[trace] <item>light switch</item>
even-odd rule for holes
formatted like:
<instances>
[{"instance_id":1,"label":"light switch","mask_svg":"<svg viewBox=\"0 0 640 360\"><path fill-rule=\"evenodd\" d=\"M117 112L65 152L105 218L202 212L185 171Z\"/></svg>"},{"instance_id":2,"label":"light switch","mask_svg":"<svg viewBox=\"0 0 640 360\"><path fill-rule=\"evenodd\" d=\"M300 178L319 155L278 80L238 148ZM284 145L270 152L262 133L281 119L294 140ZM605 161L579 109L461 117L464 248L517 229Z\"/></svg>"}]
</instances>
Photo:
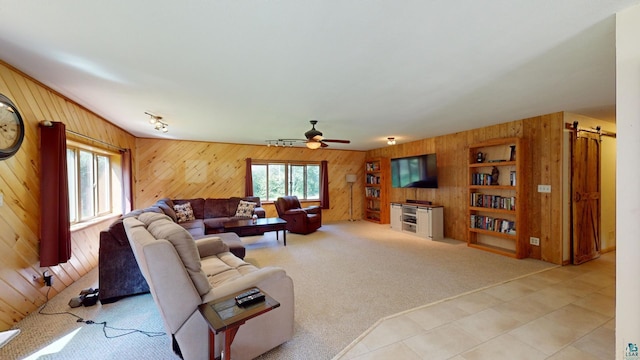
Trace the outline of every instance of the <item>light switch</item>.
<instances>
[{"instance_id":1,"label":"light switch","mask_svg":"<svg viewBox=\"0 0 640 360\"><path fill-rule=\"evenodd\" d=\"M0 193L0 207L3 206L4 202L3 201L3 194Z\"/></svg>"},{"instance_id":2,"label":"light switch","mask_svg":"<svg viewBox=\"0 0 640 360\"><path fill-rule=\"evenodd\" d=\"M541 193L550 193L551 191L551 185L538 185L538 192Z\"/></svg>"}]
</instances>

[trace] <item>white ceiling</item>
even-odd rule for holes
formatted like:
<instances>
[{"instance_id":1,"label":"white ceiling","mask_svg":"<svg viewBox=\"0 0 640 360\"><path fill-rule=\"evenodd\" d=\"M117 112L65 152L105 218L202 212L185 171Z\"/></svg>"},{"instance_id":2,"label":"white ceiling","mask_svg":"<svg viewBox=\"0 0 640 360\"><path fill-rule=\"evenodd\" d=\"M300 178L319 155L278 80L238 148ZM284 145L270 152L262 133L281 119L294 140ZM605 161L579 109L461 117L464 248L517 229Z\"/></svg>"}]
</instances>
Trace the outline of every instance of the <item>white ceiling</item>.
<instances>
[{"instance_id":1,"label":"white ceiling","mask_svg":"<svg viewBox=\"0 0 640 360\"><path fill-rule=\"evenodd\" d=\"M386 138L392 135L401 143L563 110L614 121L615 104L615 13L640 2L639 0L455 0L350 1L326 0L236 1L192 0L28 1L0 0L0 58L31 76L137 136L265 145L265 139L303 138L311 119L319 120L317 127L327 138L352 140L350 145L332 144L330 148L364 150L385 146ZM152 129L146 111L163 117L170 127L166 135Z\"/></svg>"}]
</instances>

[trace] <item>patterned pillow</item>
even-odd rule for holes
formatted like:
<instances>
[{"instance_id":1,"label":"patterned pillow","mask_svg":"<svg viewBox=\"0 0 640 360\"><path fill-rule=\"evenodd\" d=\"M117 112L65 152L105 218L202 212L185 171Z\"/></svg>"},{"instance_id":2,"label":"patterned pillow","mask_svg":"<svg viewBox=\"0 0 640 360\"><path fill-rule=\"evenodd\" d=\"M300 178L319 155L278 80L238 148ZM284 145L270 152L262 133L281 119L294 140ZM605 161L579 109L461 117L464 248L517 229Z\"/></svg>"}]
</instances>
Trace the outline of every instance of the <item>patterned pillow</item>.
<instances>
[{"instance_id":1,"label":"patterned pillow","mask_svg":"<svg viewBox=\"0 0 640 360\"><path fill-rule=\"evenodd\" d=\"M238 217L252 217L253 212L255 207L256 207L257 203L240 200L237 209L235 216Z\"/></svg>"},{"instance_id":2,"label":"patterned pillow","mask_svg":"<svg viewBox=\"0 0 640 360\"><path fill-rule=\"evenodd\" d=\"M174 205L174 210L176 214L177 222L180 223L195 220L194 214L190 202L186 202L188 203Z\"/></svg>"}]
</instances>

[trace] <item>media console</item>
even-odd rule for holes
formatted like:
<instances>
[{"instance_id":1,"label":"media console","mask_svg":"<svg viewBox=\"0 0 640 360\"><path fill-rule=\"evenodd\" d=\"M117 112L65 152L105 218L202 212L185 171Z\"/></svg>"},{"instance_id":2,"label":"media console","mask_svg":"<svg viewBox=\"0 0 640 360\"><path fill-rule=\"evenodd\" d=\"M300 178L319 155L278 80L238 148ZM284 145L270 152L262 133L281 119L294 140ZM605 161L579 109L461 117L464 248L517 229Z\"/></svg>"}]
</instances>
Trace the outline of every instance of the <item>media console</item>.
<instances>
[{"instance_id":1,"label":"media console","mask_svg":"<svg viewBox=\"0 0 640 360\"><path fill-rule=\"evenodd\" d=\"M443 238L443 206L431 205L411 202L413 203L392 203L390 212L391 214L391 227L393 230L405 232L432 240L439 240Z\"/></svg>"}]
</instances>

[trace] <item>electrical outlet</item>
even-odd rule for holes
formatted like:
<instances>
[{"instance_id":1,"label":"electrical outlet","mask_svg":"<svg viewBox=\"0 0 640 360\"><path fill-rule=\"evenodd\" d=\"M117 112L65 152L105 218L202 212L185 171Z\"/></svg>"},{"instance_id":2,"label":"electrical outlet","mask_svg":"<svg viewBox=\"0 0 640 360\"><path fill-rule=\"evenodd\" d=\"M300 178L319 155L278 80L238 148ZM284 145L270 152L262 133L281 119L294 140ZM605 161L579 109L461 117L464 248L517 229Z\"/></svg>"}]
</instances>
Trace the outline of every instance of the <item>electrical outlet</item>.
<instances>
[{"instance_id":1,"label":"electrical outlet","mask_svg":"<svg viewBox=\"0 0 640 360\"><path fill-rule=\"evenodd\" d=\"M532 245L539 246L540 244L540 239L536 237L530 237L530 244Z\"/></svg>"},{"instance_id":2,"label":"electrical outlet","mask_svg":"<svg viewBox=\"0 0 640 360\"><path fill-rule=\"evenodd\" d=\"M43 272L43 280L45 285L50 287L51 286L52 286L53 279L53 275L50 275L48 271L48 270Z\"/></svg>"},{"instance_id":3,"label":"electrical outlet","mask_svg":"<svg viewBox=\"0 0 640 360\"><path fill-rule=\"evenodd\" d=\"M538 185L538 192L541 193L551 193L551 185Z\"/></svg>"},{"instance_id":4,"label":"electrical outlet","mask_svg":"<svg viewBox=\"0 0 640 360\"><path fill-rule=\"evenodd\" d=\"M3 194L0 193L0 207L2 207L4 202L3 199Z\"/></svg>"}]
</instances>

